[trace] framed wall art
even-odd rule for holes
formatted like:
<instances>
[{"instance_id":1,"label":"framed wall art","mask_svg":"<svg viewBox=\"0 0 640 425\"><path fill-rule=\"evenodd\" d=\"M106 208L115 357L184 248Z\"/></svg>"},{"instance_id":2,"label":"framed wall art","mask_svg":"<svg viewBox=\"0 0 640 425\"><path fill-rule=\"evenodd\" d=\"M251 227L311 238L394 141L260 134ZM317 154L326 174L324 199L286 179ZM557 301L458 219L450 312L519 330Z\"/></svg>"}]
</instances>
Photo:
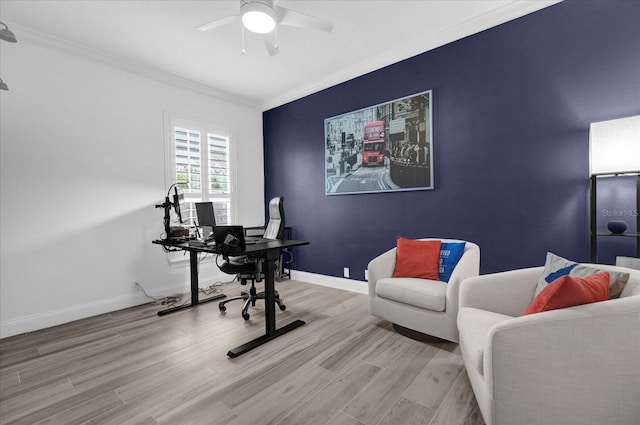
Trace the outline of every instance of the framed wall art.
<instances>
[{"instance_id":1,"label":"framed wall art","mask_svg":"<svg viewBox=\"0 0 640 425\"><path fill-rule=\"evenodd\" d=\"M330 195L369 193L433 189L432 91L430 90L325 119L325 194Z\"/></svg>"}]
</instances>

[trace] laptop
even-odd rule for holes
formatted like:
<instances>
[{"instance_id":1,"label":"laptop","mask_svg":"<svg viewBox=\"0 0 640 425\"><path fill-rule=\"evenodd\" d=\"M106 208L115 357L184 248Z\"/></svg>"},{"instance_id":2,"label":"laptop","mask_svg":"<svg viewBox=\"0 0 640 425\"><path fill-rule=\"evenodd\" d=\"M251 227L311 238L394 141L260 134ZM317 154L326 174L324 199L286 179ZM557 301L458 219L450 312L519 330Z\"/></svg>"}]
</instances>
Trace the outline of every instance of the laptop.
<instances>
[{"instance_id":1,"label":"laptop","mask_svg":"<svg viewBox=\"0 0 640 425\"><path fill-rule=\"evenodd\" d=\"M216 253L227 255L230 255L244 252L246 246L243 226L235 225L226 225L224 226L215 226L214 229L215 249Z\"/></svg>"}]
</instances>

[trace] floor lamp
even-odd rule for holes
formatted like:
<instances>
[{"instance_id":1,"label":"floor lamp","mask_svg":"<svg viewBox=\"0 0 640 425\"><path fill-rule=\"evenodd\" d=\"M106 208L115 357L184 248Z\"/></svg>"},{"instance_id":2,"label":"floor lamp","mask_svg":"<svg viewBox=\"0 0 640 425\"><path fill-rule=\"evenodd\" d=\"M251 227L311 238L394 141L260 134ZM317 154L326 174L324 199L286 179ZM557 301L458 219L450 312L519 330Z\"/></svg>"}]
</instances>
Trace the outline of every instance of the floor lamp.
<instances>
[{"instance_id":1,"label":"floor lamp","mask_svg":"<svg viewBox=\"0 0 640 425\"><path fill-rule=\"evenodd\" d=\"M597 247L598 238L611 236L636 238L636 256L640 258L640 115L621 119L592 123L590 127L590 222L591 262L597 263ZM599 179L620 176L636 176L636 207L625 215L625 221L617 219L617 223L610 222L608 227L611 232L598 232L597 225L597 184ZM628 220L635 220L636 227L634 232L626 232Z\"/></svg>"}]
</instances>

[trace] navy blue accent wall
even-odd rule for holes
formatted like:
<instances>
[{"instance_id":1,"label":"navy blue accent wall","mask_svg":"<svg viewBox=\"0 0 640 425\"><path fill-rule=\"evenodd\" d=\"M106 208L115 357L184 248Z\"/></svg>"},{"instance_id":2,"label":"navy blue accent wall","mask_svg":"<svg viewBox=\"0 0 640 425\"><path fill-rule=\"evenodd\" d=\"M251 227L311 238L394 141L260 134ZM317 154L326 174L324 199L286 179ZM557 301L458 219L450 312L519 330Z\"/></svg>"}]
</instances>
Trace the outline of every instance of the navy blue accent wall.
<instances>
[{"instance_id":1,"label":"navy blue accent wall","mask_svg":"<svg viewBox=\"0 0 640 425\"><path fill-rule=\"evenodd\" d=\"M589 123L640 114L640 2L636 1L567 1L264 112L265 198L284 195L287 223L294 228L294 238L310 240L311 245L295 250L295 269L342 278L343 267L350 267L352 279L362 280L369 260L395 245L395 236L460 238L478 243L481 249L481 273L485 273L543 264L547 250L580 262L589 260ZM323 119L432 88L435 190L425 191L325 196ZM630 249L617 255L634 255L635 244Z\"/></svg>"}]
</instances>

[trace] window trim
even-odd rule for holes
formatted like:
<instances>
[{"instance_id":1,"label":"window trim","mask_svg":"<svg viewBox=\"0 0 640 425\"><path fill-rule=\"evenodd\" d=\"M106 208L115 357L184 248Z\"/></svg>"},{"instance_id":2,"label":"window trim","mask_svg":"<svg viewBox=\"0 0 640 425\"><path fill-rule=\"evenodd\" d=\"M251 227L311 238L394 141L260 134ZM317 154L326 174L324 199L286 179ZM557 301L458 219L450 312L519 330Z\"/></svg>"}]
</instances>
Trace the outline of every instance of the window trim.
<instances>
[{"instance_id":1,"label":"window trim","mask_svg":"<svg viewBox=\"0 0 640 425\"><path fill-rule=\"evenodd\" d=\"M173 130L176 126L200 131L201 139L201 150L206 156L202 157L203 165L201 165L201 170L207 170L207 173L202 172L201 179L201 188L204 188L206 178L207 190L202 192L202 197L203 201L216 200L216 195L210 196L208 190L208 169L209 165L208 150L208 134L214 134L228 138L229 160L229 175L230 179L229 190L230 209L229 214L229 224L237 223L238 219L238 208L237 204L238 200L237 189L237 156L236 141L234 137L235 133L232 129L218 124L214 124L198 118L166 111L165 116L165 188L167 191L169 187L176 182L175 161L176 150L173 135Z\"/></svg>"},{"instance_id":2,"label":"window trim","mask_svg":"<svg viewBox=\"0 0 640 425\"><path fill-rule=\"evenodd\" d=\"M217 124L213 124L205 120L182 114L164 111L164 154L165 192L176 182L176 174L175 159L176 151L175 147L174 130L175 126L200 131L201 152L206 151L206 156L201 156L201 161L207 165L201 164L201 171L207 170L207 173L201 172L201 191L205 184L206 179L206 192L202 191L203 201L216 200L215 196L210 197L208 189L208 169L209 165L208 150L208 134L210 133L228 138L229 166L229 200L230 204L229 217L229 224L238 223L237 170L238 166L235 133L231 128ZM167 256L169 264L173 266L186 266L189 262L189 257L179 253L170 252Z\"/></svg>"}]
</instances>

